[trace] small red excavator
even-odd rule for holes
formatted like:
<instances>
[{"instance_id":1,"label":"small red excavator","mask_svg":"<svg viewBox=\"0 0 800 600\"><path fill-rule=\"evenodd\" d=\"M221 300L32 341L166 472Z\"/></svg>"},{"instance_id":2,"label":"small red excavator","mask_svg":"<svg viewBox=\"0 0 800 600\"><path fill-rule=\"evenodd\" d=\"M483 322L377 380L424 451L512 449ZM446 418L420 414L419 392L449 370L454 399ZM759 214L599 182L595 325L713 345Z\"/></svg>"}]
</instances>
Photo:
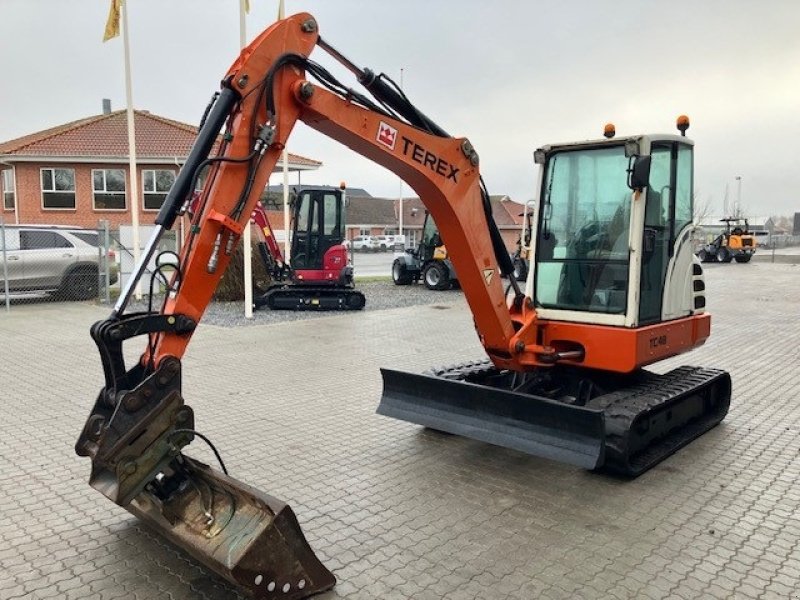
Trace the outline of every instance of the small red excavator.
<instances>
[{"instance_id":1,"label":"small red excavator","mask_svg":"<svg viewBox=\"0 0 800 600\"><path fill-rule=\"evenodd\" d=\"M259 202L250 213L260 239L258 249L267 271L274 283L254 301L256 309L265 306L274 310L359 310L364 308L366 300L363 294L354 288L353 269L349 263L347 250L344 245L346 224L344 187L338 190L307 187L295 188L291 214L292 231L290 253L290 261L286 261L276 240L266 212Z\"/></svg>"},{"instance_id":2,"label":"small red excavator","mask_svg":"<svg viewBox=\"0 0 800 600\"><path fill-rule=\"evenodd\" d=\"M333 587L335 578L312 553L290 508L283 503L182 452L197 436L194 414L181 395L181 359L295 124L300 121L393 171L414 189L436 222L458 276L488 360L418 375L383 369L384 387L379 413L593 469L610 469L635 477L724 419L732 391L728 373L686 366L662 375L641 368L703 344L710 332L702 272L688 241L692 209L693 143L681 135L645 135L544 147L534 154L542 173L531 252L531 271L523 290L513 276L513 264L491 214L488 194L480 175L478 154L466 138L453 138L422 113L389 78L356 66L320 37L316 20L304 12L273 24L244 50L224 78L188 158L156 219L156 226L141 259L108 318L95 324L90 331L101 353L105 382L75 447L78 455L91 457L91 485L255 598L302 598ZM186 210L199 173L208 166L209 173L161 310L142 313L125 312L137 281L155 253L160 238ZM351 71L374 98L346 86L308 56L318 46ZM122 344L137 336L147 336L146 349L134 366L126 368ZM216 155L209 156L221 130L225 131ZM170 262L156 259L159 273Z\"/></svg>"}]
</instances>

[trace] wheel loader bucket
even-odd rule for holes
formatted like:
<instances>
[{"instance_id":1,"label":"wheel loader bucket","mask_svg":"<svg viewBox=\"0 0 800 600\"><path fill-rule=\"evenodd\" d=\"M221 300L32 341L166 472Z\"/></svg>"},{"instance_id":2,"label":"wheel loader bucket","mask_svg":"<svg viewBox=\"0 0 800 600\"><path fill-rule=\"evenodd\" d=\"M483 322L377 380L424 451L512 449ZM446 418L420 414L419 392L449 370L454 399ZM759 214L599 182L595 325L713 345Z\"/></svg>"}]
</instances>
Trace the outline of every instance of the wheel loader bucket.
<instances>
[{"instance_id":1,"label":"wheel loader bucket","mask_svg":"<svg viewBox=\"0 0 800 600\"><path fill-rule=\"evenodd\" d=\"M178 466L165 478L158 478L131 502L125 508L184 551L255 599L282 599L291 600L305 598L332 588L337 580L317 558L304 537L294 513L288 505L182 454L173 465Z\"/></svg>"},{"instance_id":2,"label":"wheel loader bucket","mask_svg":"<svg viewBox=\"0 0 800 600\"><path fill-rule=\"evenodd\" d=\"M385 369L381 369L384 384L382 397L377 410L379 414L469 438L590 469L594 469L603 463L605 430L603 413L598 410L563 404L543 397L517 393L471 383Z\"/></svg>"}]
</instances>

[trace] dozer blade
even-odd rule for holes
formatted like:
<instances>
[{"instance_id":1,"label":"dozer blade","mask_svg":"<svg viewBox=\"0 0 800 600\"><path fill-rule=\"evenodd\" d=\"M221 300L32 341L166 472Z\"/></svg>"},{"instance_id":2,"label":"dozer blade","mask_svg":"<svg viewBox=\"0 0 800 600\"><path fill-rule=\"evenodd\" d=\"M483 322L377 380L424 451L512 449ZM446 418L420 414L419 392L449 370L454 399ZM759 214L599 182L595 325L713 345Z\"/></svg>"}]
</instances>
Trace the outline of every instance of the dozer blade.
<instances>
[{"instance_id":1,"label":"dozer blade","mask_svg":"<svg viewBox=\"0 0 800 600\"><path fill-rule=\"evenodd\" d=\"M376 413L454 434L590 469L598 467L604 460L604 417L602 411L560 403L544 397L513 392L468 382L403 372L381 368L384 384L383 393Z\"/></svg>"},{"instance_id":2,"label":"dozer blade","mask_svg":"<svg viewBox=\"0 0 800 600\"><path fill-rule=\"evenodd\" d=\"M331 589L336 583L335 577L318 560L304 537L294 513L288 505L190 458L180 455L163 476L155 480L125 508L163 536L244 592L256 599L300 599Z\"/></svg>"},{"instance_id":3,"label":"dozer blade","mask_svg":"<svg viewBox=\"0 0 800 600\"><path fill-rule=\"evenodd\" d=\"M630 374L606 374L550 369L544 387L535 388L540 394L549 389L602 390L579 405L573 396L573 403L563 402L532 393L511 391L514 379L510 372L494 369L488 361L478 361L457 367L435 370L435 377L382 369L384 389L377 413L432 428L591 469L599 468L629 477L637 477L720 423L728 412L731 394L731 378L725 371L695 367L680 367L663 375L641 369Z\"/></svg>"}]
</instances>

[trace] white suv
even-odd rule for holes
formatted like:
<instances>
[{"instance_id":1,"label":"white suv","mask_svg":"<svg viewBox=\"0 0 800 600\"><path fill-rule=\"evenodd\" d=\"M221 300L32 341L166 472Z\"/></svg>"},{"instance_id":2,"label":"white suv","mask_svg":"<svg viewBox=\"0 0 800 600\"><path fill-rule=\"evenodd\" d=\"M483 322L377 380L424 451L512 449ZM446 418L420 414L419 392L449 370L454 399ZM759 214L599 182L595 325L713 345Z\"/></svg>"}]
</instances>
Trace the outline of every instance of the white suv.
<instances>
[{"instance_id":1,"label":"white suv","mask_svg":"<svg viewBox=\"0 0 800 600\"><path fill-rule=\"evenodd\" d=\"M382 252L393 249L396 242L395 235L380 235L375 238L377 242L378 246L378 250L382 251Z\"/></svg>"},{"instance_id":2,"label":"white suv","mask_svg":"<svg viewBox=\"0 0 800 600\"><path fill-rule=\"evenodd\" d=\"M352 249L355 251L375 251L379 249L379 245L375 237L367 235L361 235L354 238L351 243Z\"/></svg>"},{"instance_id":3,"label":"white suv","mask_svg":"<svg viewBox=\"0 0 800 600\"><path fill-rule=\"evenodd\" d=\"M99 287L98 274L100 266L99 235L97 231L70 227L21 225L5 226L5 253L9 292L46 292L73 299L89 299L97 296ZM115 283L117 279L117 269L114 259L113 252L109 251L108 260L104 262L110 265L110 283ZM3 255L0 253L0 294L4 293L5 285L3 278Z\"/></svg>"}]
</instances>

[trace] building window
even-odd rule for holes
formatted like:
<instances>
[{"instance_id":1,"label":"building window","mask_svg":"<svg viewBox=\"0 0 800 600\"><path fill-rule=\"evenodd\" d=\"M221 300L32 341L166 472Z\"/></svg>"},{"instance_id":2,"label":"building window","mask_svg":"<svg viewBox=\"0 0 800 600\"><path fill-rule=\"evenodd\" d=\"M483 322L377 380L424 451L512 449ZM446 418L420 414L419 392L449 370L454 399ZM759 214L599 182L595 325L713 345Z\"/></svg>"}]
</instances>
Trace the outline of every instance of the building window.
<instances>
[{"instance_id":1,"label":"building window","mask_svg":"<svg viewBox=\"0 0 800 600\"><path fill-rule=\"evenodd\" d=\"M108 169L106 170L92 170L93 184L93 205L95 210L126 210L126 191L125 172L121 169Z\"/></svg>"},{"instance_id":2,"label":"building window","mask_svg":"<svg viewBox=\"0 0 800 600\"><path fill-rule=\"evenodd\" d=\"M165 200L167 193L171 188L175 181L176 176L173 170L143 170L143 177L144 203L144 210L159 210Z\"/></svg>"},{"instance_id":3,"label":"building window","mask_svg":"<svg viewBox=\"0 0 800 600\"><path fill-rule=\"evenodd\" d=\"M75 195L75 173L74 169L51 168L41 168L42 205L44 209L75 209L76 204Z\"/></svg>"},{"instance_id":4,"label":"building window","mask_svg":"<svg viewBox=\"0 0 800 600\"><path fill-rule=\"evenodd\" d=\"M2 171L3 206L5 210L14 210L15 206L15 190L14 171L11 169L7 169Z\"/></svg>"},{"instance_id":5,"label":"building window","mask_svg":"<svg viewBox=\"0 0 800 600\"><path fill-rule=\"evenodd\" d=\"M398 231L397 228L391 227L386 227L388 228L384 228L384 235L398 235Z\"/></svg>"},{"instance_id":6,"label":"building window","mask_svg":"<svg viewBox=\"0 0 800 600\"><path fill-rule=\"evenodd\" d=\"M371 235L371 229L369 228L363 228L363 227L359 229L359 235L362 235L367 236Z\"/></svg>"}]
</instances>

